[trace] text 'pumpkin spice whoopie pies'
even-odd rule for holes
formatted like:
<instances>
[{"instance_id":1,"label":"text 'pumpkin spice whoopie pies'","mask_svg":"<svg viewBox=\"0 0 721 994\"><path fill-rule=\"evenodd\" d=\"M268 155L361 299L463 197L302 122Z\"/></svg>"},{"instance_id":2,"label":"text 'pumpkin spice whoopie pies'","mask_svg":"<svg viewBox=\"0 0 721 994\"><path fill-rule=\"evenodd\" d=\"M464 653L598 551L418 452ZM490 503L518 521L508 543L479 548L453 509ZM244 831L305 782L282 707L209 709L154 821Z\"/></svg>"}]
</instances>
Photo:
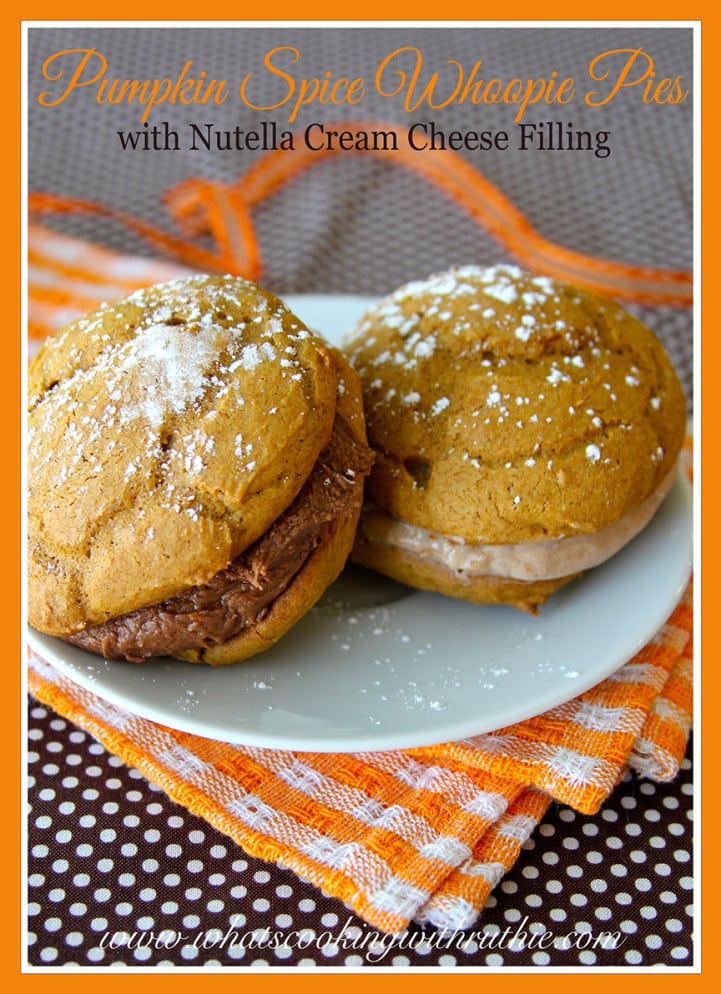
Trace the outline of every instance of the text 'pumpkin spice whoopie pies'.
<instances>
[{"instance_id":1,"label":"text 'pumpkin spice whoopie pies'","mask_svg":"<svg viewBox=\"0 0 721 994\"><path fill-rule=\"evenodd\" d=\"M365 314L346 338L344 348L362 379L368 439L376 454L353 554L354 560L408 584L473 601L508 603L533 612L555 589L614 554L647 524L672 484L686 426L685 397L668 355L651 331L617 304L561 282L501 265L490 268L466 266L403 286Z\"/></svg>"},{"instance_id":2,"label":"text 'pumpkin spice whoopie pies'","mask_svg":"<svg viewBox=\"0 0 721 994\"><path fill-rule=\"evenodd\" d=\"M363 483L373 457L366 443L359 379L342 354L308 329L275 296L242 279L201 275L144 289L77 320L45 343L29 372L29 557L29 621L35 628L107 657L134 660L167 655L213 664L232 663L268 647L310 608L341 570L350 550L362 502Z\"/></svg>"}]
</instances>

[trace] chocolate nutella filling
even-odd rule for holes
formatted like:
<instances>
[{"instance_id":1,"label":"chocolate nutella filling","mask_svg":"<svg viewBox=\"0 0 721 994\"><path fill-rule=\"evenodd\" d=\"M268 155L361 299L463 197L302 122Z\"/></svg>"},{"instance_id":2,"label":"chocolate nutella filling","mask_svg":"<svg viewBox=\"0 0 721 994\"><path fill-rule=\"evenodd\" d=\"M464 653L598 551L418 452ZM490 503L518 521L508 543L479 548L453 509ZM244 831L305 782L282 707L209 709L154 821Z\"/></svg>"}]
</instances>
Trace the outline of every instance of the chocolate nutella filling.
<instances>
[{"instance_id":1,"label":"chocolate nutella filling","mask_svg":"<svg viewBox=\"0 0 721 994\"><path fill-rule=\"evenodd\" d=\"M109 659L125 659L136 663L153 656L163 656L191 649L198 650L226 642L261 619L290 584L322 540L327 527L333 520L353 511L361 499L361 487L372 463L372 452L355 438L342 416L336 415L330 440L320 455L308 479L293 502L260 538L206 584L193 587L160 603L135 610L67 637L68 642Z\"/></svg>"}]
</instances>

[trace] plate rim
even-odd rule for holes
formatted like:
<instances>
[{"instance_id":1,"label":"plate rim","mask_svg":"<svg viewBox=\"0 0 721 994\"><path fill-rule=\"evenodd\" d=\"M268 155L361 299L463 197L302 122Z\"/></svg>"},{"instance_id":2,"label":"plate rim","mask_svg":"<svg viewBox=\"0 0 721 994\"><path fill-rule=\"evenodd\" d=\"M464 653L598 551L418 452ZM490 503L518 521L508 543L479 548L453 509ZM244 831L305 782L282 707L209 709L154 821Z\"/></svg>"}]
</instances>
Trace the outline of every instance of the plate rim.
<instances>
[{"instance_id":1,"label":"plate rim","mask_svg":"<svg viewBox=\"0 0 721 994\"><path fill-rule=\"evenodd\" d=\"M368 752L420 748L482 735L541 714L584 693L620 668L660 630L681 598L691 575L693 558L693 494L690 481L680 465L673 486L657 515L673 494L680 501L686 539L686 557L679 567L675 583L668 585L656 609L639 628L635 640L611 660L569 683L567 689L557 683L554 693L537 694L513 715L493 724L472 718L442 723L446 731L431 732L421 743L415 736L412 742L408 730L397 732L371 727L365 735L355 730L347 736L336 733L318 735L229 728L227 722L220 728L210 726L207 718L196 719L192 712L175 709L174 713L120 687L98 686L98 678L78 669L62 655L65 647L74 653L82 651L53 637L42 634L27 626L27 646L57 673L91 693L131 714L187 733L242 746L286 749L309 752ZM289 294L284 299L291 308L351 306L360 312L380 298L376 294L309 294ZM339 343L340 335L327 329L322 332L333 343ZM88 654L90 659L100 663L109 662ZM646 528L653 528L655 517ZM223 672L233 668L219 667ZM596 568L603 571L604 564ZM206 667L211 674L214 668Z\"/></svg>"},{"instance_id":2,"label":"plate rim","mask_svg":"<svg viewBox=\"0 0 721 994\"><path fill-rule=\"evenodd\" d=\"M191 712L172 715L142 699L131 698L121 689L98 686L97 678L76 670L63 656L64 642L27 627L27 641L29 648L56 671L89 692L141 718L159 723L175 730L241 746L284 749L307 752L371 752L429 747L450 741L458 741L490 733L539 715L586 692L626 664L663 626L679 602L689 581L692 569L692 535L688 534L688 557L680 567L676 581L670 584L656 611L648 617L622 655L576 680L564 691L560 683L552 693L535 697L513 717L492 725L469 718L456 723L454 734L434 734L424 741L410 740L407 732L369 731L365 742L356 732L345 738L339 735L315 737L250 730L245 733L230 731L227 727L212 729L205 720L196 720ZM685 519L692 521L692 491L686 473L680 468L669 495L680 501ZM109 662L87 654L97 663ZM74 654L83 650L68 646ZM207 667L209 675L217 668ZM412 591L411 596L422 591Z\"/></svg>"}]
</instances>

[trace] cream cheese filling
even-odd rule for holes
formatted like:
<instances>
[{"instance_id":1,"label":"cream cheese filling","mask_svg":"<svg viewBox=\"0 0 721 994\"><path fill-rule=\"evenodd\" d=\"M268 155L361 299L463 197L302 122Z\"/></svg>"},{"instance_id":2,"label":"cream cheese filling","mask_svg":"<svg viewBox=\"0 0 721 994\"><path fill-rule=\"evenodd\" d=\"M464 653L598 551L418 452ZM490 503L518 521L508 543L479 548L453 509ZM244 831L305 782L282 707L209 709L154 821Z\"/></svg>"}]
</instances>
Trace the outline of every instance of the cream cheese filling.
<instances>
[{"instance_id":1,"label":"cream cheese filling","mask_svg":"<svg viewBox=\"0 0 721 994\"><path fill-rule=\"evenodd\" d=\"M448 536L407 523L371 506L364 508L362 523L363 536L370 542L392 546L423 559L435 562L451 571L461 580L487 575L529 582L556 579L592 568L613 556L648 524L670 489L676 475L675 466L651 495L616 521L594 533L550 538L514 544L472 544L459 537Z\"/></svg>"}]
</instances>

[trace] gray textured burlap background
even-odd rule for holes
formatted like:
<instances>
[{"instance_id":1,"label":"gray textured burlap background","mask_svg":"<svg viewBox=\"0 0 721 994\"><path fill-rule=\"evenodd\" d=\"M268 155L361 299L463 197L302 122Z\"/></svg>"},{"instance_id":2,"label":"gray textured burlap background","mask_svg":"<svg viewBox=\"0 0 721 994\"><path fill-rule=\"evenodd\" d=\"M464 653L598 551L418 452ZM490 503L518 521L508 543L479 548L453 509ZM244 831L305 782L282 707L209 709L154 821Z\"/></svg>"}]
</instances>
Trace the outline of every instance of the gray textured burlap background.
<instances>
[{"instance_id":1,"label":"gray textured burlap background","mask_svg":"<svg viewBox=\"0 0 721 994\"><path fill-rule=\"evenodd\" d=\"M108 76L134 79L177 74L187 58L194 59L194 69L236 85L249 69L259 69L268 48L291 43L302 52L293 74L322 77L327 68L338 75L371 77L381 58L400 45L417 45L423 52L428 72L454 57L468 67L481 58L485 77L547 76L551 70L585 80L589 59L604 50L641 46L654 57L659 75L693 77L693 42L690 28L465 28L100 28L30 28L28 46L29 188L100 201L173 230L161 203L162 192L188 175L233 182L263 153L246 151L121 151L116 131L140 127L138 106L95 104L90 91L78 91L59 107L38 106L37 93L48 86L39 73L45 57L64 48L95 47L109 60ZM525 121L563 120L579 128L611 130L612 155L598 159L590 152L519 150L462 153L525 213L544 236L576 250L613 259L681 269L692 269L692 99L678 106L643 106L638 87L603 108L587 108L580 99L565 108L539 105L526 111ZM310 292L380 294L404 282L462 262L490 263L509 258L493 239L438 190L405 169L369 155L356 154L320 160L254 211L264 262L263 283L280 294ZM287 111L249 111L234 94L224 105L210 107L161 105L149 120L185 129L187 122L214 122L219 129L249 128L271 118L286 128ZM691 397L693 336L689 309L633 307L665 340ZM445 129L512 129L512 108L468 104L435 111L419 109L410 120L434 120ZM316 120L375 119L402 124L409 120L399 101L382 99L369 89L360 107L310 107L299 114L297 126ZM112 222L86 216L62 219L63 229L126 251L149 253L147 244ZM258 72L255 91L259 102L271 101L271 77Z\"/></svg>"}]
</instances>

